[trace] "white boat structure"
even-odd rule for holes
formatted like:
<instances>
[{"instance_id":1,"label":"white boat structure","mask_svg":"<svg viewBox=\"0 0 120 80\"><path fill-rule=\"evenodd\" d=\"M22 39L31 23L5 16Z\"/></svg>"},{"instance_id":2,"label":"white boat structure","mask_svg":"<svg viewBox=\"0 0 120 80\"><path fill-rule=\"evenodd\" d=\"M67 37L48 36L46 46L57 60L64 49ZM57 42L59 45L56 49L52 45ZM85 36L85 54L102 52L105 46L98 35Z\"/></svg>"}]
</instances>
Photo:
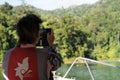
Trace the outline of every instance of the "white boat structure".
<instances>
[{"instance_id":1,"label":"white boat structure","mask_svg":"<svg viewBox=\"0 0 120 80\"><path fill-rule=\"evenodd\" d=\"M85 61L86 66L88 70L92 80L96 80L95 79L91 70L87 61L96 63L108 66L116 68L119 68L120 70L120 66L113 65L108 63L97 61L92 59L81 57L77 57L73 62L69 68L66 72L63 77L55 75L55 72L53 72L54 76L54 80L77 80L74 78L66 78L67 75L70 71L73 66L78 60L82 60Z\"/></svg>"},{"instance_id":2,"label":"white boat structure","mask_svg":"<svg viewBox=\"0 0 120 80\"><path fill-rule=\"evenodd\" d=\"M76 78L66 78L67 75L70 71L74 65L78 60L83 60L86 65L87 68L91 77L91 80L95 80L95 79L91 70L87 61L100 64L112 67L117 68L119 68L120 70L120 66L113 65L108 63L97 61L92 59L81 57L77 57L73 62L66 72L63 77L55 75L56 71L53 71L53 76L54 74L53 78L54 76L54 80L76 80ZM5 78L4 74L3 72L3 75ZM119 59L118 62L120 61ZM1 62L0 64L2 64ZM6 80L8 80L7 78Z\"/></svg>"}]
</instances>

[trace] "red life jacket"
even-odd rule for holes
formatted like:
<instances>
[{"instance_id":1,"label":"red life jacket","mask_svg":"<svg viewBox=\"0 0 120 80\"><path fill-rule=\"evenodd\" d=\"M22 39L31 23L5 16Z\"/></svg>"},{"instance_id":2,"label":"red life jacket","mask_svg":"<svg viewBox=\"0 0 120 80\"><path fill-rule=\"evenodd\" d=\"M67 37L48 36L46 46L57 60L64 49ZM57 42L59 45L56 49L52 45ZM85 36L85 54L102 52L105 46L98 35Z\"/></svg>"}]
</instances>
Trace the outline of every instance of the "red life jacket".
<instances>
[{"instance_id":1,"label":"red life jacket","mask_svg":"<svg viewBox=\"0 0 120 80\"><path fill-rule=\"evenodd\" d=\"M21 48L17 48L13 50L10 56L8 64L8 76L9 80L39 80L38 77L38 71L37 58L37 54L35 48L26 48L28 49Z\"/></svg>"}]
</instances>

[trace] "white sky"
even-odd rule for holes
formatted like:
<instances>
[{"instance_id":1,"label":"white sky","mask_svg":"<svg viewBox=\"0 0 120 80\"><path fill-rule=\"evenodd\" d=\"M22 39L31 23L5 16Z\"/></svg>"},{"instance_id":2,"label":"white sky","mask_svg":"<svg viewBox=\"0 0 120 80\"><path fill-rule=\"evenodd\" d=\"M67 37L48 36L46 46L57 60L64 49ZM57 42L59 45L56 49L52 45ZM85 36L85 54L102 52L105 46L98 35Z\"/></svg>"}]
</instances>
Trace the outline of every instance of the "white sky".
<instances>
[{"instance_id":1,"label":"white sky","mask_svg":"<svg viewBox=\"0 0 120 80\"><path fill-rule=\"evenodd\" d=\"M91 4L96 2L100 0L24 0L25 2L25 3L33 6L41 9L50 10L54 10L55 9L65 7L63 8L68 8L69 6L76 5L87 4L85 3L90 4ZM15 6L22 4L22 2L23 0L0 0L0 4L5 4L3 3L7 2L12 5Z\"/></svg>"}]
</instances>

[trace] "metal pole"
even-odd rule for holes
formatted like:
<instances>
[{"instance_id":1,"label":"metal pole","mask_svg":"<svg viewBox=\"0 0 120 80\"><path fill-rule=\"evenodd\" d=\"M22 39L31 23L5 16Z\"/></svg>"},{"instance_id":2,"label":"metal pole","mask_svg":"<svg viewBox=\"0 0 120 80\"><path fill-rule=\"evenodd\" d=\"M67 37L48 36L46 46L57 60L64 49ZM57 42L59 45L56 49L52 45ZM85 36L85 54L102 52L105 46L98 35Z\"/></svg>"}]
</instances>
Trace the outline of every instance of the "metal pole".
<instances>
[{"instance_id":1,"label":"metal pole","mask_svg":"<svg viewBox=\"0 0 120 80\"><path fill-rule=\"evenodd\" d=\"M92 79L93 80L95 80L90 68L86 60L85 59L85 63L89 72Z\"/></svg>"},{"instance_id":2,"label":"metal pole","mask_svg":"<svg viewBox=\"0 0 120 80\"><path fill-rule=\"evenodd\" d=\"M120 66L117 66L110 64L98 61L91 59L81 57L77 57L73 62L72 64L67 71L63 77L64 79L69 72L77 60L80 59L93 62L105 65L117 68L120 68Z\"/></svg>"},{"instance_id":3,"label":"metal pole","mask_svg":"<svg viewBox=\"0 0 120 80\"><path fill-rule=\"evenodd\" d=\"M120 66L118 66L110 64L103 62L98 61L86 58L80 57L77 58L81 59L93 62L105 65L117 68L120 68Z\"/></svg>"},{"instance_id":4,"label":"metal pole","mask_svg":"<svg viewBox=\"0 0 120 80\"><path fill-rule=\"evenodd\" d=\"M63 77L64 79L66 76L69 72L77 60L79 58L76 58L71 65Z\"/></svg>"}]
</instances>

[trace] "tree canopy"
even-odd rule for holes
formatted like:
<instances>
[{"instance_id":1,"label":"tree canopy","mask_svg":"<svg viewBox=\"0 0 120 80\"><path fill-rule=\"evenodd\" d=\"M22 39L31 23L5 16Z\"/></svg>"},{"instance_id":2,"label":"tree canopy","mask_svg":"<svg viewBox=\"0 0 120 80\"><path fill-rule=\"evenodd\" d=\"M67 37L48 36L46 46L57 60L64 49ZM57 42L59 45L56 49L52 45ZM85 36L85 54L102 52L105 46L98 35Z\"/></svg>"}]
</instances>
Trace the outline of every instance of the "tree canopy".
<instances>
[{"instance_id":1,"label":"tree canopy","mask_svg":"<svg viewBox=\"0 0 120 80\"><path fill-rule=\"evenodd\" d=\"M43 27L47 28L48 27L52 28L54 29L55 37L55 43L58 51L62 56L63 60L66 61L70 59L74 59L76 57L81 56L95 59L100 60L107 60L118 59L120 56L120 8L120 0L100 0L100 1L94 4L90 5L84 4L86 5L75 6L65 9L64 8L51 11L44 10L38 9L30 5L23 5L15 7L7 3L0 5L0 60L2 60L2 57L6 50L11 48L14 47L17 42L18 39L16 34L15 25L20 18L26 14L33 13L37 15L43 19Z\"/></svg>"}]
</instances>

